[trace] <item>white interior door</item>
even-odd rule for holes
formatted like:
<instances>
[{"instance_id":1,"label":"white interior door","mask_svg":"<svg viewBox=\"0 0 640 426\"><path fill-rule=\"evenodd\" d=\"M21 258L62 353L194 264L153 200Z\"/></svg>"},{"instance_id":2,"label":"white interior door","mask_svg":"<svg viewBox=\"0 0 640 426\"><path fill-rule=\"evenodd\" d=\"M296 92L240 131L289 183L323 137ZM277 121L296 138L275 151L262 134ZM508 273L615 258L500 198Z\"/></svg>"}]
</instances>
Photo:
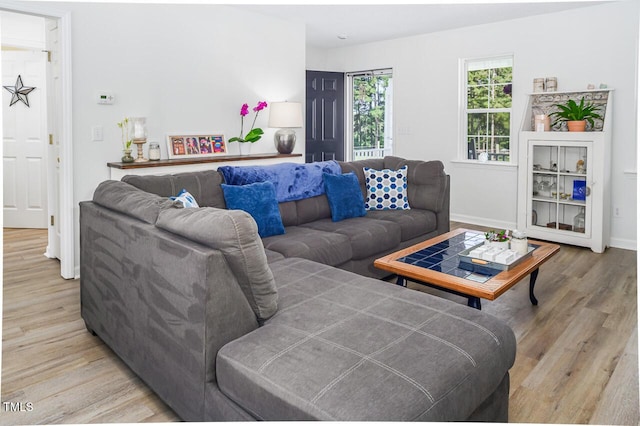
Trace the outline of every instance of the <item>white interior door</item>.
<instances>
[{"instance_id":1,"label":"white interior door","mask_svg":"<svg viewBox=\"0 0 640 426\"><path fill-rule=\"evenodd\" d=\"M13 94L2 88L3 142L3 178L4 226L20 228L47 228L48 205L47 200L47 110L46 83L46 53L39 51L3 51L2 60L2 85L14 87L18 85L18 75L23 85L36 88L11 105Z\"/></svg>"}]
</instances>

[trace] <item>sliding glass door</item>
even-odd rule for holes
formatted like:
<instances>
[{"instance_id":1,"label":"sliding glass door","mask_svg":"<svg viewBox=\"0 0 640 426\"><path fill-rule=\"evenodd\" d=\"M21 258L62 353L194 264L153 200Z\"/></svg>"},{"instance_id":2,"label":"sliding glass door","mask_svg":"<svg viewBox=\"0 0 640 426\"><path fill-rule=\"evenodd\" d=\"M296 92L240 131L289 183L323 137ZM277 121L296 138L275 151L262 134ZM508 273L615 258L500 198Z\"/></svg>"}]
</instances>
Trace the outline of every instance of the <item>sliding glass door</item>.
<instances>
[{"instance_id":1,"label":"sliding glass door","mask_svg":"<svg viewBox=\"0 0 640 426\"><path fill-rule=\"evenodd\" d=\"M392 96L393 90L391 69L386 69L352 73L348 73L348 119L347 134L349 142L351 160L359 160L369 158L380 158L393 153L392 120Z\"/></svg>"}]
</instances>

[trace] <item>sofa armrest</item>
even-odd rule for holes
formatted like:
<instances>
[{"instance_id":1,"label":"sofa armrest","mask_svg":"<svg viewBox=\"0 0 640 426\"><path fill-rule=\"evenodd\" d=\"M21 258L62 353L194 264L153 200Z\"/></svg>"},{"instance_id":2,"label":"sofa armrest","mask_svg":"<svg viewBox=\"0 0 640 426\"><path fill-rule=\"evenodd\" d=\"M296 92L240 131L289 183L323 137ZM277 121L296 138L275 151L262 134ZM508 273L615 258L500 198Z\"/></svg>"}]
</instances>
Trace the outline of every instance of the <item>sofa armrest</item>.
<instances>
[{"instance_id":1,"label":"sofa armrest","mask_svg":"<svg viewBox=\"0 0 640 426\"><path fill-rule=\"evenodd\" d=\"M204 411L204 399L206 382L215 382L215 361L218 350L227 343L257 328L257 320L224 256L220 251L159 229L152 225L91 202L81 202L80 207L81 291L81 314L88 328L95 333L184 420L202 420Z\"/></svg>"}]
</instances>

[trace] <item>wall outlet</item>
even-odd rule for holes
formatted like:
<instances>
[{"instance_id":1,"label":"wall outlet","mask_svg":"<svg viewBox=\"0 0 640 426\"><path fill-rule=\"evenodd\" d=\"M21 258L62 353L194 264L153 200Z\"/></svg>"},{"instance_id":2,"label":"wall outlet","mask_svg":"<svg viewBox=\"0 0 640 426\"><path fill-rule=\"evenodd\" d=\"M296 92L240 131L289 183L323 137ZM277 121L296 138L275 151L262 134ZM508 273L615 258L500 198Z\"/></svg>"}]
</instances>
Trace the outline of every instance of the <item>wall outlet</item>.
<instances>
[{"instance_id":1,"label":"wall outlet","mask_svg":"<svg viewBox=\"0 0 640 426\"><path fill-rule=\"evenodd\" d=\"M621 211L620 207L615 207L614 210L614 217L618 217L617 218L621 217Z\"/></svg>"}]
</instances>

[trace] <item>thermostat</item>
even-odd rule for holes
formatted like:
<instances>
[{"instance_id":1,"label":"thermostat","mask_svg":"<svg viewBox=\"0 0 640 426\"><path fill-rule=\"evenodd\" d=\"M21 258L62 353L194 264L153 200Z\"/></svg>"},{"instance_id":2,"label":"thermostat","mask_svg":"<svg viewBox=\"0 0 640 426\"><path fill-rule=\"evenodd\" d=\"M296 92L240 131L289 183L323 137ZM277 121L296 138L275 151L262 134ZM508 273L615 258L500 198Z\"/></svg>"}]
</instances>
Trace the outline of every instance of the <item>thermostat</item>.
<instances>
[{"instance_id":1,"label":"thermostat","mask_svg":"<svg viewBox=\"0 0 640 426\"><path fill-rule=\"evenodd\" d=\"M114 97L112 93L108 91L101 91L96 94L97 99L97 103L103 105L112 105L114 101Z\"/></svg>"}]
</instances>

